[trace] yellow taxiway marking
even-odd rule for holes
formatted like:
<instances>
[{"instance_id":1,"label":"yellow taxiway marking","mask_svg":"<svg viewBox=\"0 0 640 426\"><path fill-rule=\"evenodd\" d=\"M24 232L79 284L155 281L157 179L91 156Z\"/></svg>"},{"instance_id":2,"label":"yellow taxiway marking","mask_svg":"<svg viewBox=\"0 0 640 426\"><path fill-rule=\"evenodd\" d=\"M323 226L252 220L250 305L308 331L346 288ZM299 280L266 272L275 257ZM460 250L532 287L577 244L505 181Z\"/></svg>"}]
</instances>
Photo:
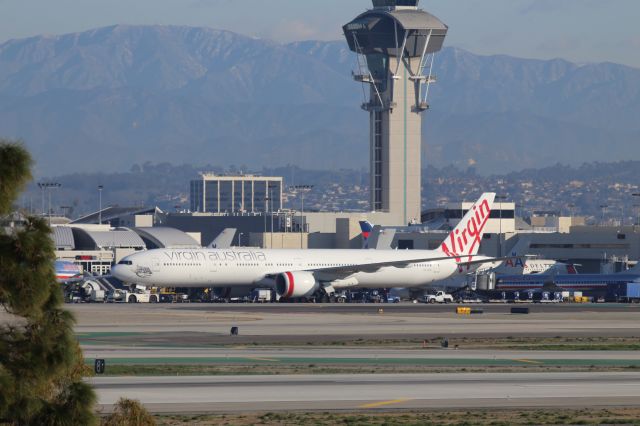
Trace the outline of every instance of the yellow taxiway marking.
<instances>
[{"instance_id":1,"label":"yellow taxiway marking","mask_svg":"<svg viewBox=\"0 0 640 426\"><path fill-rule=\"evenodd\" d=\"M543 362L539 361L530 360L526 359L514 359L514 361L526 363L535 364L543 364Z\"/></svg>"},{"instance_id":2,"label":"yellow taxiway marking","mask_svg":"<svg viewBox=\"0 0 640 426\"><path fill-rule=\"evenodd\" d=\"M409 401L412 399L398 399L394 400L382 401L378 402L361 405L360 404L359 408L376 408L378 407L390 405L397 404Z\"/></svg>"},{"instance_id":3,"label":"yellow taxiway marking","mask_svg":"<svg viewBox=\"0 0 640 426\"><path fill-rule=\"evenodd\" d=\"M261 361L274 362L280 362L280 360L276 359L267 358L257 357L246 357L246 359L253 360Z\"/></svg>"}]
</instances>

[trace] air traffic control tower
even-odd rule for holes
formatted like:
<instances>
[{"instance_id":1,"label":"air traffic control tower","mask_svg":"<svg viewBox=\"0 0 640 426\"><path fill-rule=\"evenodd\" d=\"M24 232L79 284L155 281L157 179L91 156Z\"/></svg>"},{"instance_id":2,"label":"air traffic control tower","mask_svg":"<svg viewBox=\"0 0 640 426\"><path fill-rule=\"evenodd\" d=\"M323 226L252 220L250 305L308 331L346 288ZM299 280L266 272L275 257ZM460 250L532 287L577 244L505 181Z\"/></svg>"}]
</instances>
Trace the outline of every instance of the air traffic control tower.
<instances>
[{"instance_id":1,"label":"air traffic control tower","mask_svg":"<svg viewBox=\"0 0 640 426\"><path fill-rule=\"evenodd\" d=\"M393 219L406 224L413 221L420 221L421 213L421 114L429 108L427 101L430 86L436 78L431 74L434 54L442 48L448 27L434 16L418 8L419 0L373 0L374 8L360 15L343 27L345 36L351 50L358 54L358 70L354 72L354 79L369 87L364 90L365 100L362 108L370 113L370 166L371 176L370 195L372 211L388 212Z\"/></svg>"}]
</instances>

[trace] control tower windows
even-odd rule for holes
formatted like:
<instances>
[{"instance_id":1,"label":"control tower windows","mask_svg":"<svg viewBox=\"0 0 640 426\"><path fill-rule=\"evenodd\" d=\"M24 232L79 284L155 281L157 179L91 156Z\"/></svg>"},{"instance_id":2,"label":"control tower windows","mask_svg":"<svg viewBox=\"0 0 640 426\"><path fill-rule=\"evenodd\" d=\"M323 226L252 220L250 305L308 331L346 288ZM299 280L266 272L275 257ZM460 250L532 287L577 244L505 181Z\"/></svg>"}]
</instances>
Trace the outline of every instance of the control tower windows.
<instances>
[{"instance_id":1,"label":"control tower windows","mask_svg":"<svg viewBox=\"0 0 640 426\"><path fill-rule=\"evenodd\" d=\"M381 54L368 54L367 57L367 63L369 71L374 80L378 90L381 93L385 91L387 86L388 69L389 65L389 59L387 55Z\"/></svg>"}]
</instances>

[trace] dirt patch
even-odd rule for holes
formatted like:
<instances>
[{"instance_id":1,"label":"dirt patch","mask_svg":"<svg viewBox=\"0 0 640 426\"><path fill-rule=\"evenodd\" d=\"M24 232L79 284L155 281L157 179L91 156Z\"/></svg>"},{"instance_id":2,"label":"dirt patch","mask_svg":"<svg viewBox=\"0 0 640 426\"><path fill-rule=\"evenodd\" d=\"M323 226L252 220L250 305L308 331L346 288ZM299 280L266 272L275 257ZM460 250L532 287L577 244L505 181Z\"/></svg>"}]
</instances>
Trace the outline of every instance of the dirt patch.
<instances>
[{"instance_id":1,"label":"dirt patch","mask_svg":"<svg viewBox=\"0 0 640 426\"><path fill-rule=\"evenodd\" d=\"M233 336L202 332L156 332L152 333L83 333L77 334L81 344L106 344L130 346L154 346L203 348L210 347L233 347L237 346L260 347L346 347L410 349L439 348L445 336L441 335L421 336L405 336L401 337L380 335L374 338L351 335L277 336ZM470 349L576 351L589 350L628 350L635 351L640 350L640 337L597 337L593 336L577 337L515 337L507 336L505 337L447 337L449 348Z\"/></svg>"},{"instance_id":2,"label":"dirt patch","mask_svg":"<svg viewBox=\"0 0 640 426\"><path fill-rule=\"evenodd\" d=\"M226 376L239 375L279 375L312 374L322 375L331 374L405 374L450 373L528 373L551 372L587 372L620 371L639 371L638 367L633 365L625 366L556 366L534 365L527 364L511 366L460 366L406 365L371 364L370 365L334 364L329 366L313 364L281 364L275 365L261 365L257 364L237 365L139 365L109 365L106 371L106 376L193 376L222 375Z\"/></svg>"},{"instance_id":3,"label":"dirt patch","mask_svg":"<svg viewBox=\"0 0 640 426\"><path fill-rule=\"evenodd\" d=\"M553 410L473 410L455 411L433 410L388 412L318 413L309 412L301 413L266 413L254 414L187 416L157 416L158 425L171 426L194 425L236 425L240 426L257 425L304 425L331 426L339 424L350 425L379 425L394 426L443 425L535 425L618 424L640 425L640 408L614 408L610 409L591 409L577 410L573 409Z\"/></svg>"}]
</instances>

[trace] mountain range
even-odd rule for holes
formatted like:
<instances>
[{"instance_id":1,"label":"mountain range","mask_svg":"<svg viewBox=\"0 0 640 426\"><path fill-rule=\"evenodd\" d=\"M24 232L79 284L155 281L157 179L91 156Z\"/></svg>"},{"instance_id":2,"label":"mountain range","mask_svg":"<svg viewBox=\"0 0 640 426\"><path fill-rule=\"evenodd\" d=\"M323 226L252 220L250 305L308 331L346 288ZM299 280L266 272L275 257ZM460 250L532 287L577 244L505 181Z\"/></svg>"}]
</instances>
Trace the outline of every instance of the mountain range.
<instances>
[{"instance_id":1,"label":"mountain range","mask_svg":"<svg viewBox=\"0 0 640 426\"><path fill-rule=\"evenodd\" d=\"M350 78L356 60L343 41L325 42L312 41L283 44L213 29L171 26L116 26L60 36L39 36L0 43L0 137L22 138L37 159L36 176L82 172L127 170L135 163L170 161L174 163L233 165L245 170L294 164L307 168L331 170L368 167L368 115L358 107L363 102L362 88ZM559 59L543 61L502 56L482 56L448 46L436 58L437 84L432 87L430 105L424 120L425 165L470 167L483 174L500 173L561 163L575 165L592 161L611 161L640 158L640 69L611 63L577 64Z\"/></svg>"}]
</instances>

